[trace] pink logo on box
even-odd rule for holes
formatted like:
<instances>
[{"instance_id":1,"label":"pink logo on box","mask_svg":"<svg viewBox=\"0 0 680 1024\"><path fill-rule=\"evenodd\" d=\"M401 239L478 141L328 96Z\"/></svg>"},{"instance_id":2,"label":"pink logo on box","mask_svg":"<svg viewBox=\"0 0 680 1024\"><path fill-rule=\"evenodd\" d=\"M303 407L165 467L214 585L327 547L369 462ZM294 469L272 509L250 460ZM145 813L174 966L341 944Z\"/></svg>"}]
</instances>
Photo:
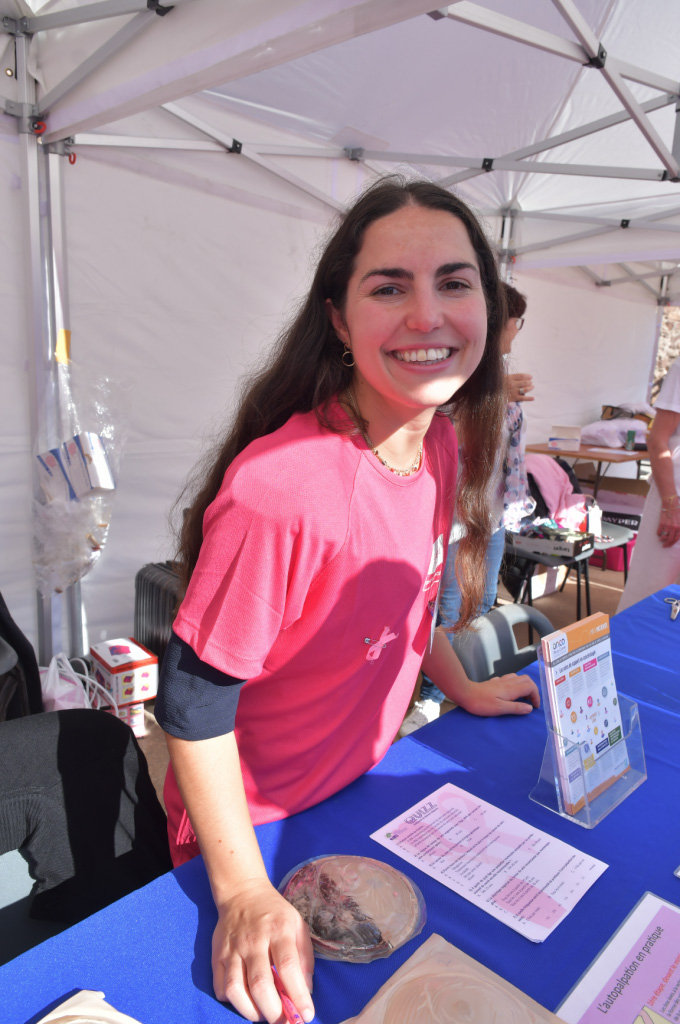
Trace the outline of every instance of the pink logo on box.
<instances>
[{"instance_id":1,"label":"pink logo on box","mask_svg":"<svg viewBox=\"0 0 680 1024\"><path fill-rule=\"evenodd\" d=\"M134 677L134 673L130 674L128 674L123 677L123 682L126 683L132 682Z\"/></svg>"},{"instance_id":2,"label":"pink logo on box","mask_svg":"<svg viewBox=\"0 0 680 1024\"><path fill-rule=\"evenodd\" d=\"M109 650L110 654L114 657L131 653L130 647L126 645L119 645L113 644L109 646Z\"/></svg>"},{"instance_id":3,"label":"pink logo on box","mask_svg":"<svg viewBox=\"0 0 680 1024\"><path fill-rule=\"evenodd\" d=\"M134 691L134 687L126 687L123 691L123 692L125 696L132 695Z\"/></svg>"}]
</instances>

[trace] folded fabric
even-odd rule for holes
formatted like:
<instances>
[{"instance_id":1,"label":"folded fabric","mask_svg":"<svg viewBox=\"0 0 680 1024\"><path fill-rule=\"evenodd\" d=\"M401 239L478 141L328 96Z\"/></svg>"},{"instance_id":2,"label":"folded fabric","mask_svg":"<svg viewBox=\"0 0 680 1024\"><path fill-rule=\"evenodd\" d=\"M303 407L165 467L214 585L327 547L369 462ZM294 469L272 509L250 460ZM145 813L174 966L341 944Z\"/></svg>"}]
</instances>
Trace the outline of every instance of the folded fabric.
<instances>
[{"instance_id":1,"label":"folded fabric","mask_svg":"<svg viewBox=\"0 0 680 1024\"><path fill-rule=\"evenodd\" d=\"M629 430L635 431L635 442L644 443L647 438L647 425L639 419L618 418L609 420L598 420L581 428L581 444L598 445L615 448L623 448Z\"/></svg>"},{"instance_id":2,"label":"folded fabric","mask_svg":"<svg viewBox=\"0 0 680 1024\"><path fill-rule=\"evenodd\" d=\"M90 990L82 990L75 995L64 1001L39 1020L36 1024L90 1024L95 1021L99 1024L140 1024L136 1020L118 1011L104 1000L104 993Z\"/></svg>"},{"instance_id":3,"label":"folded fabric","mask_svg":"<svg viewBox=\"0 0 680 1024\"><path fill-rule=\"evenodd\" d=\"M572 484L568 475L556 461L548 455L532 453L526 453L525 460L527 473L531 474L540 491L548 510L549 516L564 525L571 525L572 516L568 510L583 504L583 495L574 494ZM561 522L566 518L569 522Z\"/></svg>"}]
</instances>

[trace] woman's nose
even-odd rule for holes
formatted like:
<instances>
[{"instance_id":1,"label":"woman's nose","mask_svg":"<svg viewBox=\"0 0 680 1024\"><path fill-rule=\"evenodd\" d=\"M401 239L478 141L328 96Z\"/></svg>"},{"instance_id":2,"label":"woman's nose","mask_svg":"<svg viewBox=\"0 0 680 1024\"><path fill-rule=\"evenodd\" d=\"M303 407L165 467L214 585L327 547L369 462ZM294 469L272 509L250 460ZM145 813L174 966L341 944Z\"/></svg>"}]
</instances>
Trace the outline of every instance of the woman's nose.
<instances>
[{"instance_id":1,"label":"woman's nose","mask_svg":"<svg viewBox=\"0 0 680 1024\"><path fill-rule=\"evenodd\" d=\"M441 326L443 322L443 315L437 295L428 290L413 291L406 317L406 324L409 329L424 333L428 333Z\"/></svg>"}]
</instances>

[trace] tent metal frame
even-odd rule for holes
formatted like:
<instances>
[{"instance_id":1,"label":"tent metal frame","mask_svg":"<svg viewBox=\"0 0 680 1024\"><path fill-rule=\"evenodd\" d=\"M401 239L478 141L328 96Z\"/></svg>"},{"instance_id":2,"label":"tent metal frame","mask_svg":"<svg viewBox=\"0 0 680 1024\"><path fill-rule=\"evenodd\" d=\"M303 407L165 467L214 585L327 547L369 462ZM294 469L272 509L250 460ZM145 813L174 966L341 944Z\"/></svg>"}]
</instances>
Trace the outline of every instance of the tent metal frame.
<instances>
[{"instance_id":1,"label":"tent metal frame","mask_svg":"<svg viewBox=\"0 0 680 1024\"><path fill-rule=\"evenodd\" d=\"M52 156L39 145L38 137L31 131L20 131L19 138L23 182L22 195L25 232L29 243L26 249L27 315L30 342L28 351L30 391L29 399L32 451L37 452L51 447L56 440L58 411L57 403L44 398L56 394L56 363L54 357L58 329L67 329L68 307L65 244L60 165L59 157ZM63 597L54 594L48 597L36 591L38 631L38 661L47 666L54 652L62 649L62 627L65 617L68 624L70 642L74 653L82 652L82 604L79 584L75 584ZM25 107L32 107L35 101L35 83L28 70L28 37L20 33L16 39L16 63L20 102ZM39 486L35 481L33 497L38 498Z\"/></svg>"},{"instance_id":2,"label":"tent metal frame","mask_svg":"<svg viewBox=\"0 0 680 1024\"><path fill-rule=\"evenodd\" d=\"M565 38L467 0L462 0L426 14L435 19L451 19L594 69L601 74L623 107L619 112L499 156L467 156L347 149L337 147L244 145L213 126L199 120L175 102L161 106L202 133L217 151L235 152L336 210L340 203L269 157L283 158L300 156L361 161L375 174L374 163L459 167L461 172L437 179L444 188L496 170L545 174L560 174L677 183L680 179L680 82L621 60L608 53L571 0L551 0L576 39ZM3 29L24 34L127 14L134 16L80 67L43 97L33 115L44 119L52 107L153 20L154 0L104 0L78 8L23 20ZM662 166L651 168L573 164L528 159L570 142L632 120L653 151ZM572 215L573 222L595 226L501 252L504 261L571 242L624 229L678 230L675 224L658 222L674 215L673 211L652 217L597 221L586 213ZM162 149L210 149L209 145L183 140L147 140L83 133L63 139L68 148L90 145ZM421 7L416 1L399 3L400 10L388 14L383 0L368 0L360 9L372 11L363 32L412 17ZM671 104L676 104L676 126L671 148L659 135L647 115ZM659 90L664 94L639 104L629 89L628 80ZM567 215L552 211L524 211L517 205L515 218L541 217L552 221L566 220ZM310 52L309 38L298 43L298 52ZM319 45L329 45L329 36L319 32ZM502 218L502 209L488 212ZM320 21L330 26L331 15ZM284 58L290 60L295 54L288 51Z\"/></svg>"},{"instance_id":3,"label":"tent metal frame","mask_svg":"<svg viewBox=\"0 0 680 1024\"><path fill-rule=\"evenodd\" d=\"M676 183L680 181L680 82L614 58L594 34L572 0L551 0L577 40L564 38L466 0L430 11L421 0L343 0L315 20L310 12L299 14L291 32L278 28L279 36L248 63L249 74L343 40L421 15L462 22L598 71L621 103L621 111L498 157L465 157L306 146L271 146L242 143L196 117L174 101L160 103L164 109L205 136L203 140L134 138L78 131L74 134L50 135L50 145L41 144L41 124L61 101L148 26L156 15L164 16L184 0L163 6L158 0L105 0L60 12L19 19L2 18L0 31L14 37L19 101L5 100L5 112L16 117L25 187L22 191L29 248L27 273L30 301L29 320L31 339L31 425L34 445L50 435L49 417L55 414L40 401L53 371L56 330L65 329L69 310L62 212L63 196L60 163L76 148L91 146L158 149L191 149L241 156L335 210L342 204L271 159L302 156L359 161L377 175L386 163L462 168L457 173L437 179L444 188L498 170L544 174L581 175ZM678 231L668 220L680 215L680 207L640 218L611 219L552 211L523 211L515 201L487 213L501 219L500 250L505 275L517 255L548 250L558 245L621 230L648 229ZM76 69L38 100L35 83L28 69L28 46L34 33L129 15L129 20ZM631 120L650 146L661 166L656 169L552 163L527 158ZM674 271L638 272L621 262L622 277L603 279L588 266L579 267L598 288L633 282L655 297L659 307L667 304L668 282ZM525 217L593 226L529 245L513 247L514 225ZM40 659L46 665L59 641L61 604L56 597L46 601L38 595ZM66 597L71 653L82 653L83 640L80 595L77 585ZM672 103L676 106L675 132L670 148L658 133L647 115ZM663 94L639 104L627 82L641 83ZM227 61L236 79L242 53ZM101 115L101 126L123 115L110 111ZM343 19L344 14L361 10L362 19ZM660 276L658 290L647 282ZM310 42L310 28L316 30L316 42Z\"/></svg>"}]
</instances>

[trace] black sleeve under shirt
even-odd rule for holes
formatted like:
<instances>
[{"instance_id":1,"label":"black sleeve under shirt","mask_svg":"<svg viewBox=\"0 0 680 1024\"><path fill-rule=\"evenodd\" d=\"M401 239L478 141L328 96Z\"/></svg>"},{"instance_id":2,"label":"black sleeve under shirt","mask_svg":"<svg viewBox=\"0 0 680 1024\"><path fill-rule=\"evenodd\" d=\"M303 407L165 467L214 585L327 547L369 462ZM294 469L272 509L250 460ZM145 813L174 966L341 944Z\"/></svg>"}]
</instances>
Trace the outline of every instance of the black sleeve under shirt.
<instances>
[{"instance_id":1,"label":"black sleeve under shirt","mask_svg":"<svg viewBox=\"0 0 680 1024\"><path fill-rule=\"evenodd\" d=\"M154 714L162 729L173 736L188 740L199 740L213 738L233 731L240 690L245 681L230 676L201 661L189 645L172 632L159 675L159 683Z\"/></svg>"}]
</instances>

